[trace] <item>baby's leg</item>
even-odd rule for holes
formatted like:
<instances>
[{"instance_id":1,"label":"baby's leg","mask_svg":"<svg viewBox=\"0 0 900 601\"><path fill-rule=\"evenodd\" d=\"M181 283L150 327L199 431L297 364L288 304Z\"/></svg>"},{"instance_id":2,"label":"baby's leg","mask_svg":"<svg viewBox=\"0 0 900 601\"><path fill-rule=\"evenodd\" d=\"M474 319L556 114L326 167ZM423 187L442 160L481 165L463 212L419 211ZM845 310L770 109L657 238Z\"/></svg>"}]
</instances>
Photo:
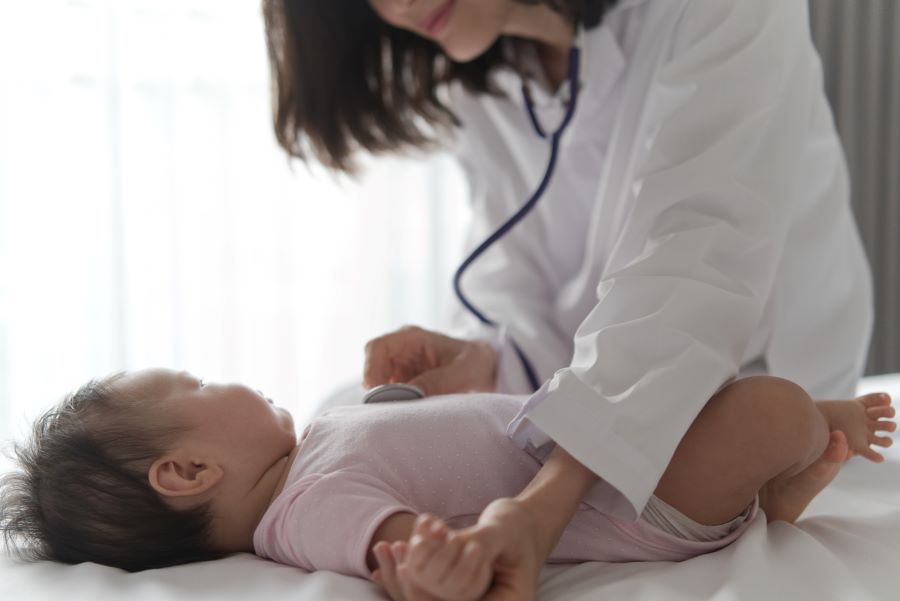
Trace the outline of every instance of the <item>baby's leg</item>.
<instances>
[{"instance_id":1,"label":"baby's leg","mask_svg":"<svg viewBox=\"0 0 900 601\"><path fill-rule=\"evenodd\" d=\"M771 481L783 487L794 478L809 479L811 470L821 468L817 462L826 462L834 468L827 479L833 478L839 466L834 446L829 450L832 426L802 388L787 380L765 376L755 376L736 381L716 394L699 414L680 443L655 492L658 497L698 523L710 525L727 522L743 512L758 494L770 521L792 515L773 505L777 518L770 515L765 488ZM806 503L825 485L827 481L806 499ZM835 435L835 444L841 444L841 435Z\"/></svg>"}]
</instances>

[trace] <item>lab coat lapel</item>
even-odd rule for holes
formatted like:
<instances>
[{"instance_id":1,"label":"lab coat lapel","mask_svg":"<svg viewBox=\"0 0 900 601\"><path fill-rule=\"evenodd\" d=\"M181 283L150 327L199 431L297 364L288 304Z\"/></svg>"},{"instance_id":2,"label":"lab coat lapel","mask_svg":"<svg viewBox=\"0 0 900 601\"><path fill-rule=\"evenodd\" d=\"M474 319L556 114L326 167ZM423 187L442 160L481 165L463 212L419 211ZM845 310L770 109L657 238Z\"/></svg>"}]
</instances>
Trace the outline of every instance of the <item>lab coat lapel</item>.
<instances>
[{"instance_id":1,"label":"lab coat lapel","mask_svg":"<svg viewBox=\"0 0 900 601\"><path fill-rule=\"evenodd\" d=\"M622 84L625 88L621 96L630 99L641 99L637 102L622 102L618 108L606 157L600 177L600 181L589 228L589 243L592 247L576 279L584 286L589 280L598 283L606 269L607 260L614 252L621 239L617 234L627 220L635 200L640 192L640 182L635 180L637 165L646 151L648 142L646 127L651 104L650 91L657 72L665 58L665 48L678 16L683 10L687 0L661 3L651 3L635 54L624 69Z\"/></svg>"}]
</instances>

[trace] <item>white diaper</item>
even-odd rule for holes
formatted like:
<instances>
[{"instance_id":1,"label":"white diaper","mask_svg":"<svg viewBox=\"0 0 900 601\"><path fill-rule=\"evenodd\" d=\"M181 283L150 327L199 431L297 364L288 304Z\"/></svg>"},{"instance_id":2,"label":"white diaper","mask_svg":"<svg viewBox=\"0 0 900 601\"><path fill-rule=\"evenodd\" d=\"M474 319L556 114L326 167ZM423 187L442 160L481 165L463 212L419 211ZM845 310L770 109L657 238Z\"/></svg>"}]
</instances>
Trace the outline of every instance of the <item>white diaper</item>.
<instances>
[{"instance_id":1,"label":"white diaper","mask_svg":"<svg viewBox=\"0 0 900 601\"><path fill-rule=\"evenodd\" d=\"M716 525L706 525L695 522L654 495L650 499L640 518L655 527L674 536L688 540L705 542L718 540L723 538L742 524L748 517L755 502L748 506L743 513L727 523Z\"/></svg>"}]
</instances>

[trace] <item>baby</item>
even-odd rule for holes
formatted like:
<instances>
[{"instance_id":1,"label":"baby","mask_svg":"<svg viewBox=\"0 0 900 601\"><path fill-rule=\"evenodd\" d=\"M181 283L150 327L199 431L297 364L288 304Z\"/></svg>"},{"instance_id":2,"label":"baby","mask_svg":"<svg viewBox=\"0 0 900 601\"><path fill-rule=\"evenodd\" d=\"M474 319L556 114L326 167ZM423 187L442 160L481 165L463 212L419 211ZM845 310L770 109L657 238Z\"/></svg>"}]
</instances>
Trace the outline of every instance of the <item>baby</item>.
<instances>
[{"instance_id":1,"label":"baby","mask_svg":"<svg viewBox=\"0 0 900 601\"><path fill-rule=\"evenodd\" d=\"M338 407L311 421L297 441L292 416L259 392L239 384L206 384L186 372L153 368L90 382L36 421L31 441L15 448L20 469L0 481L0 524L7 547L26 557L74 563L90 561L134 571L216 558L242 550L308 570L329 570L378 581L395 601L423 598L456 601L480 599L514 570L524 588L516 599L532 598L542 560L528 564L527 512L513 499L540 471L549 449L520 450L506 437L506 426L526 398L486 393L432 397L419 401ZM738 538L764 510L767 519L795 520L813 497L833 479L845 459L857 453L875 462L884 460L869 445L889 446L892 439L875 433L895 431L890 397L877 393L846 401L812 401L800 387L779 378L759 376L731 382L710 400L682 440L646 509L636 522L619 520L583 502L546 559L552 562L681 560L722 548Z\"/></svg>"}]
</instances>

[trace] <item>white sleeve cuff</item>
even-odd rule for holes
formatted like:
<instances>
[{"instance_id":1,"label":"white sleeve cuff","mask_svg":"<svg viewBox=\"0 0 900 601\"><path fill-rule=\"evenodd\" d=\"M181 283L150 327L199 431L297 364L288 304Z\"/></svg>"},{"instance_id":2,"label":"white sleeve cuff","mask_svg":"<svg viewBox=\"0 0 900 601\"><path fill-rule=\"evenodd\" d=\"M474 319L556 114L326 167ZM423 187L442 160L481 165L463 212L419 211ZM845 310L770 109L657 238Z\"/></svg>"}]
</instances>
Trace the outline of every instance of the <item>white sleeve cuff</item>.
<instances>
[{"instance_id":1,"label":"white sleeve cuff","mask_svg":"<svg viewBox=\"0 0 900 601\"><path fill-rule=\"evenodd\" d=\"M545 461L559 440L569 454L602 478L589 490L583 502L606 514L628 521L636 521L653 492L658 481L657 468L653 463L636 452L632 444L620 436L614 429L615 417L593 390L589 389L575 377L554 377L529 399L526 405L508 426L507 434L516 444ZM582 424L577 433L573 431L573 424ZM542 402L549 396L548 402Z\"/></svg>"},{"instance_id":2,"label":"white sleeve cuff","mask_svg":"<svg viewBox=\"0 0 900 601\"><path fill-rule=\"evenodd\" d=\"M628 401L606 396L591 387L570 368L560 370L531 397L508 426L507 435L519 446L543 462L557 443L586 467L602 478L586 495L584 502L602 512L624 520L636 521L652 495L678 443L706 402L719 387L715 382L721 380L715 375L708 379L691 378L695 371L682 366L696 364L705 350L697 345L689 351L692 356L682 364L677 362L668 367L668 374L646 377L630 388ZM676 407L653 401L665 397L671 388L687 390L686 401ZM706 361L711 373L726 372L730 369L725 361Z\"/></svg>"}]
</instances>

